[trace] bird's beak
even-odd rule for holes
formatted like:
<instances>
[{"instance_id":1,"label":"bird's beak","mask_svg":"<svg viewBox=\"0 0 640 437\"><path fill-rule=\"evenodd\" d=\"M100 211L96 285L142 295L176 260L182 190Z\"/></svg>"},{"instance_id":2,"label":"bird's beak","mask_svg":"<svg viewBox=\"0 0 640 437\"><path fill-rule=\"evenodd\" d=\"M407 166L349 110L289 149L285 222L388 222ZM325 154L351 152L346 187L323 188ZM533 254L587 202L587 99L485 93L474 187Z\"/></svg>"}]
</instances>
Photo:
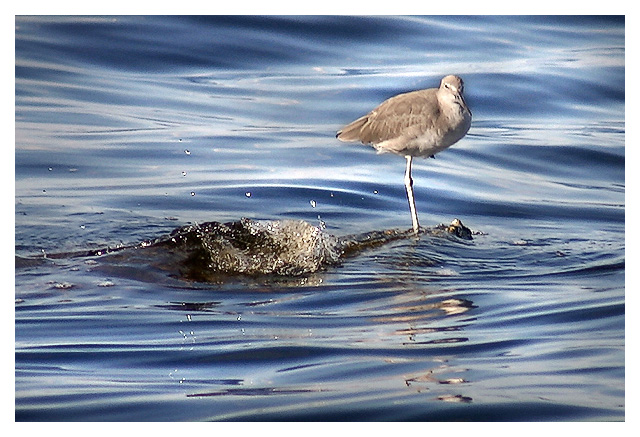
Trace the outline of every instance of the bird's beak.
<instances>
[{"instance_id":1,"label":"bird's beak","mask_svg":"<svg viewBox=\"0 0 640 437\"><path fill-rule=\"evenodd\" d=\"M456 93L456 97L459 101L462 107L468 111L471 116L472 114L468 106L467 105L462 93L458 92Z\"/></svg>"}]
</instances>

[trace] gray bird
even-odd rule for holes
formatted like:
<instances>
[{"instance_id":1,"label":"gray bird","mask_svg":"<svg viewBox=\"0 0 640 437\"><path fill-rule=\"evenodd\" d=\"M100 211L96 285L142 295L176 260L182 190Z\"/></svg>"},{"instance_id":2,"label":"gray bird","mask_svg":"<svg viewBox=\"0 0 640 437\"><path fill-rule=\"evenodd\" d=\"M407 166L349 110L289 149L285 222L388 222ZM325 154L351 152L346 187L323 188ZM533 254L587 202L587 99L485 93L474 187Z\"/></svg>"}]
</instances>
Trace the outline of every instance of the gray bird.
<instances>
[{"instance_id":1,"label":"gray bird","mask_svg":"<svg viewBox=\"0 0 640 437\"><path fill-rule=\"evenodd\" d=\"M411 213L414 233L418 234L419 226L413 191L413 182L411 176L412 157L433 157L437 153L449 147L464 137L470 128L472 115L463 97L463 81L459 76L449 75L441 80L440 87L414 91L397 95L386 100L368 114L354 121L338 131L336 137L342 141L357 141L373 146L379 153L390 152L404 156L407 162L404 180Z\"/></svg>"}]
</instances>

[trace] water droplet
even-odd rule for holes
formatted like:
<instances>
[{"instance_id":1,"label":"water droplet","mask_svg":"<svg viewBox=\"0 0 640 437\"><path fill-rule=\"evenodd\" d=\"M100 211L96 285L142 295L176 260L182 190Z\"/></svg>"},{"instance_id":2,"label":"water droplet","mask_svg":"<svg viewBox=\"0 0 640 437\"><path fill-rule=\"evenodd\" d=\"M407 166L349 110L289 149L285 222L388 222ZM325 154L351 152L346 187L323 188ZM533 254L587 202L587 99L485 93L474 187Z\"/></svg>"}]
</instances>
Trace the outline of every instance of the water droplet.
<instances>
[{"instance_id":1,"label":"water droplet","mask_svg":"<svg viewBox=\"0 0 640 437\"><path fill-rule=\"evenodd\" d=\"M378 190L373 190L374 195L375 194L378 194Z\"/></svg>"},{"instance_id":2,"label":"water droplet","mask_svg":"<svg viewBox=\"0 0 640 437\"><path fill-rule=\"evenodd\" d=\"M182 175L183 177L187 175L186 171L182 171Z\"/></svg>"},{"instance_id":3,"label":"water droplet","mask_svg":"<svg viewBox=\"0 0 640 437\"><path fill-rule=\"evenodd\" d=\"M317 207L316 206L316 201L314 200L310 200L310 203L313 208Z\"/></svg>"},{"instance_id":4,"label":"water droplet","mask_svg":"<svg viewBox=\"0 0 640 437\"><path fill-rule=\"evenodd\" d=\"M326 228L326 223L322 220L320 215L317 216L319 223L319 227L321 230L325 230Z\"/></svg>"},{"instance_id":5,"label":"water droplet","mask_svg":"<svg viewBox=\"0 0 640 437\"><path fill-rule=\"evenodd\" d=\"M192 191L190 194L192 195L190 196L195 196L195 192Z\"/></svg>"},{"instance_id":6,"label":"water droplet","mask_svg":"<svg viewBox=\"0 0 640 437\"><path fill-rule=\"evenodd\" d=\"M52 167L48 167L48 171L52 171L54 169Z\"/></svg>"},{"instance_id":7,"label":"water droplet","mask_svg":"<svg viewBox=\"0 0 640 437\"><path fill-rule=\"evenodd\" d=\"M250 198L252 194L250 193L252 192L246 192L245 195L246 197Z\"/></svg>"},{"instance_id":8,"label":"water droplet","mask_svg":"<svg viewBox=\"0 0 640 437\"><path fill-rule=\"evenodd\" d=\"M185 149L184 152L186 155L190 155L192 153L187 149Z\"/></svg>"}]
</instances>

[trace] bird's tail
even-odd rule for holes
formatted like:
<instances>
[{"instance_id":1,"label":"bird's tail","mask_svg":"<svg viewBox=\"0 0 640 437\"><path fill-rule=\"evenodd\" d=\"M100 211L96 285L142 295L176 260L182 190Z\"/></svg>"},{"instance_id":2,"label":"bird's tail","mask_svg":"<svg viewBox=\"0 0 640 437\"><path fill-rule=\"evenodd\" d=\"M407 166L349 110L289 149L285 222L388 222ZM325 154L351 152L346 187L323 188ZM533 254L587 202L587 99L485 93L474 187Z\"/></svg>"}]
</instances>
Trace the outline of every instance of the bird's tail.
<instances>
[{"instance_id":1,"label":"bird's tail","mask_svg":"<svg viewBox=\"0 0 640 437\"><path fill-rule=\"evenodd\" d=\"M347 142L350 141L361 141L361 130L367 120L367 116L364 116L354 121L337 132L336 136L339 140Z\"/></svg>"}]
</instances>

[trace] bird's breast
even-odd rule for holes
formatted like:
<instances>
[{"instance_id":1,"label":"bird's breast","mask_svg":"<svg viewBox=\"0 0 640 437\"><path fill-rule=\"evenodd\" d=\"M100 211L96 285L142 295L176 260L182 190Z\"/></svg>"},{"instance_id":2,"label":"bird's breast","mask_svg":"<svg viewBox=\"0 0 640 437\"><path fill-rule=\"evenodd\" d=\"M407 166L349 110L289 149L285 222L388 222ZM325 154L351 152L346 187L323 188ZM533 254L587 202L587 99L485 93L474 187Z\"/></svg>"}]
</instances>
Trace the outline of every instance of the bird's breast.
<instances>
[{"instance_id":1,"label":"bird's breast","mask_svg":"<svg viewBox=\"0 0 640 437\"><path fill-rule=\"evenodd\" d=\"M456 143L465 136L469 129L471 124L471 115L467 112L450 115L440 120L443 123L437 123L431 129L426 129L416 136L414 140L407 142L407 149L411 149L412 156L430 156L442 151Z\"/></svg>"}]
</instances>

